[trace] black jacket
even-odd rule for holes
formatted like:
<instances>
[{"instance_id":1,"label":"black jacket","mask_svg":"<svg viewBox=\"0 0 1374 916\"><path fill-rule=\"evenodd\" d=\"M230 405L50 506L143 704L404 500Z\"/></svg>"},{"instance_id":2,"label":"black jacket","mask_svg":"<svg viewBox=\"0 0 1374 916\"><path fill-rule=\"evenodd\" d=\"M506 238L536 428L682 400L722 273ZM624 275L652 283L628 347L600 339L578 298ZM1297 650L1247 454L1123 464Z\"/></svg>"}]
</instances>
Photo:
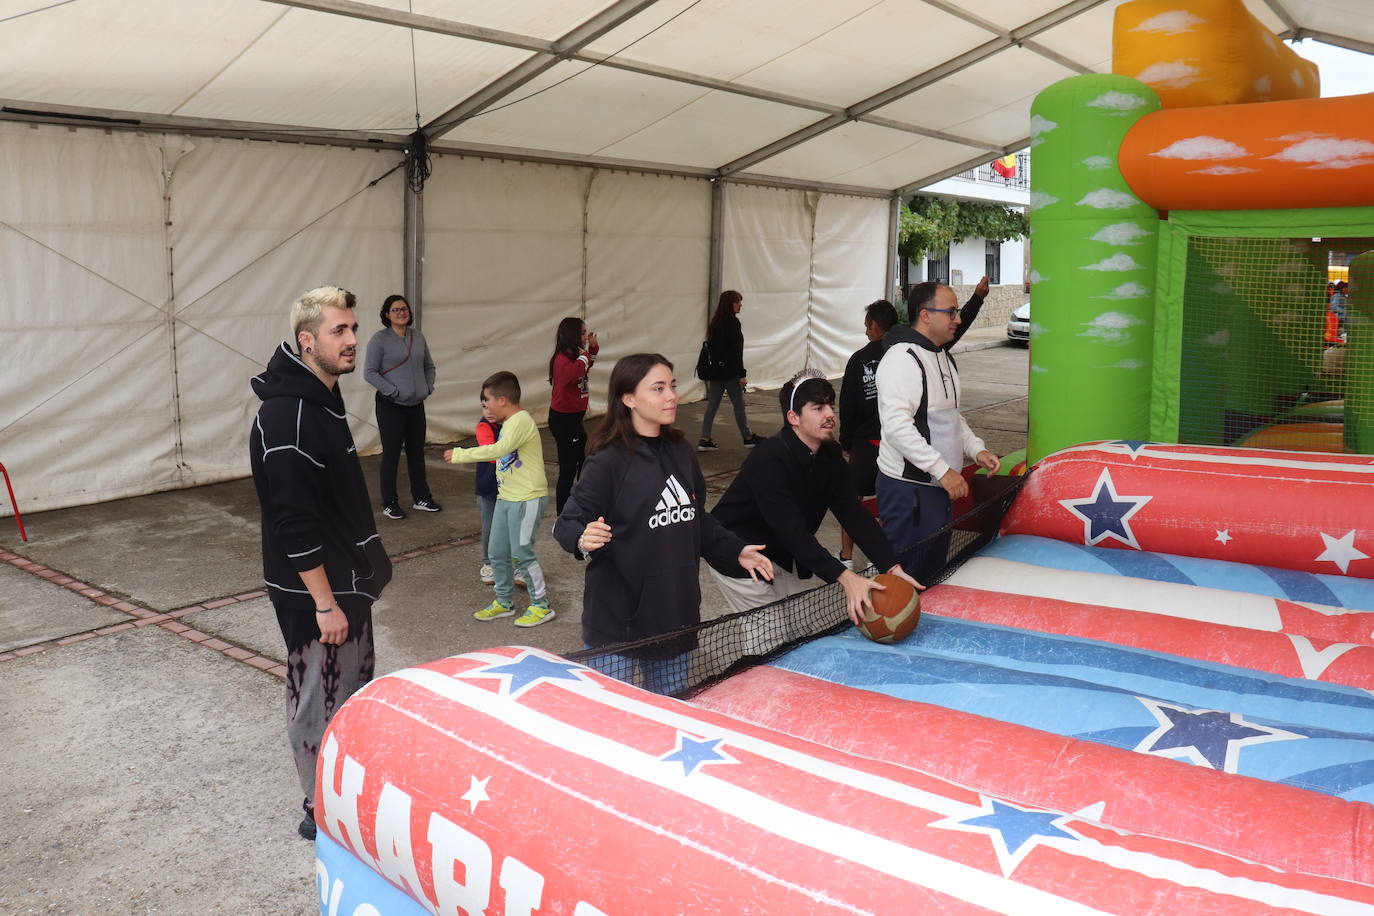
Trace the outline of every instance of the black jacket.
<instances>
[{"instance_id":1,"label":"black jacket","mask_svg":"<svg viewBox=\"0 0 1374 916\"><path fill-rule=\"evenodd\" d=\"M814 535L828 509L870 559L884 572L897 562L888 539L871 514L861 506L838 443L825 441L814 455L789 426L759 444L745 460L738 475L711 513L746 544L766 544L765 554L776 564L806 579L813 573L832 583L846 570L842 563L817 542ZM743 570L725 571L720 572L741 578Z\"/></svg>"},{"instance_id":2,"label":"black jacket","mask_svg":"<svg viewBox=\"0 0 1374 916\"><path fill-rule=\"evenodd\" d=\"M263 401L250 432L250 461L261 510L264 579L275 602L297 603L313 612L313 602L298 573L324 564L334 595L376 600L391 577L391 564L377 532L366 485L338 387L329 390L283 342L271 359L265 372L251 379L252 390Z\"/></svg>"},{"instance_id":3,"label":"black jacket","mask_svg":"<svg viewBox=\"0 0 1374 916\"><path fill-rule=\"evenodd\" d=\"M741 323L735 315L728 315L714 333L709 336L707 342L715 363L723 368L718 376L718 380L727 380L748 377L743 362L744 341Z\"/></svg>"},{"instance_id":4,"label":"black jacket","mask_svg":"<svg viewBox=\"0 0 1374 916\"><path fill-rule=\"evenodd\" d=\"M855 440L877 440L882 436L878 413L876 375L877 366L886 348L881 339L869 343L850 356L844 372L839 399L839 444L844 451L850 451Z\"/></svg>"},{"instance_id":5,"label":"black jacket","mask_svg":"<svg viewBox=\"0 0 1374 916\"><path fill-rule=\"evenodd\" d=\"M878 363L888 347L887 341L880 339L867 344L851 355L844 372L839 400L839 444L844 451L850 451L856 439L876 440L881 438L881 427L878 414L877 391L875 376ZM986 297L974 293L961 309L961 324L946 349L951 348L969 329L979 314Z\"/></svg>"},{"instance_id":6,"label":"black jacket","mask_svg":"<svg viewBox=\"0 0 1374 916\"><path fill-rule=\"evenodd\" d=\"M737 556L746 545L705 512L705 483L693 451L684 439L637 437L633 451L611 445L588 458L552 532L562 547L578 556L576 543L588 523L602 516L613 532L609 543L589 555L586 569L582 623L584 643L596 647L643 639L700 622L699 557L723 572L742 573ZM644 657L668 657L691 649L696 642L691 638L639 653Z\"/></svg>"}]
</instances>

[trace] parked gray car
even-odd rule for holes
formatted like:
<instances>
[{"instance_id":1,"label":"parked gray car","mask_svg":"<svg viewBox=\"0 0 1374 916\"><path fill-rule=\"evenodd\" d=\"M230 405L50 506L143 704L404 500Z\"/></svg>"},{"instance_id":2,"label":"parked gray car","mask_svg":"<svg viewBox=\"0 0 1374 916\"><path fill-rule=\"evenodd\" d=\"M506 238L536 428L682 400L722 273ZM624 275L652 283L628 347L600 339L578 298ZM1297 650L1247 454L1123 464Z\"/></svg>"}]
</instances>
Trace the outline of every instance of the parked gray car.
<instances>
[{"instance_id":1,"label":"parked gray car","mask_svg":"<svg viewBox=\"0 0 1374 916\"><path fill-rule=\"evenodd\" d=\"M1014 311L1008 320L1006 333L1009 341L1029 343L1030 333L1030 302L1029 300Z\"/></svg>"}]
</instances>

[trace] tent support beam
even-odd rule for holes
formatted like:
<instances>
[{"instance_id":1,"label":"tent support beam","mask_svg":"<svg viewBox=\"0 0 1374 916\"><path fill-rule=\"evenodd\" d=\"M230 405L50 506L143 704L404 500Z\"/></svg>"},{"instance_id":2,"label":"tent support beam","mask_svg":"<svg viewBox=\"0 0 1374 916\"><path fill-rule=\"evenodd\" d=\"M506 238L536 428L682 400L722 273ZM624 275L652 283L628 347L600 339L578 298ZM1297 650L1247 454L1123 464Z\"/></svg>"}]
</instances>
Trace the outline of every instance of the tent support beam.
<instances>
[{"instance_id":1,"label":"tent support beam","mask_svg":"<svg viewBox=\"0 0 1374 916\"><path fill-rule=\"evenodd\" d=\"M527 59L425 125L424 130L429 139L438 138L464 121L488 108L520 87L554 67L569 55L580 51L587 45L623 24L658 2L658 0L619 0L554 42L555 54L549 55L540 53Z\"/></svg>"},{"instance_id":2,"label":"tent support beam","mask_svg":"<svg viewBox=\"0 0 1374 916\"><path fill-rule=\"evenodd\" d=\"M533 51L542 56L528 59L438 117L423 128L433 140L563 60L576 61L799 108L847 118L972 147L994 149L988 142L886 118L849 114L840 106L668 68L617 58L606 59L583 51L586 45L653 4L657 0L622 0L556 42L347 0L267 0L274 3Z\"/></svg>"},{"instance_id":3,"label":"tent support beam","mask_svg":"<svg viewBox=\"0 0 1374 916\"><path fill-rule=\"evenodd\" d=\"M411 310L413 325L420 330L423 310L423 272L425 231L423 205L423 193L417 193L407 184L404 193L403 251L404 295Z\"/></svg>"},{"instance_id":4,"label":"tent support beam","mask_svg":"<svg viewBox=\"0 0 1374 916\"><path fill-rule=\"evenodd\" d=\"M902 198L895 194L890 198L889 209L887 253L883 294L882 298L886 299L894 296L896 281L897 263L900 232L900 213Z\"/></svg>"},{"instance_id":5,"label":"tent support beam","mask_svg":"<svg viewBox=\"0 0 1374 916\"><path fill-rule=\"evenodd\" d=\"M857 120L875 110L984 60L1012 46L1022 44L1034 36L1101 4L1107 0L1073 0L1055 10L1003 35L998 36L971 50L846 109L842 116L831 116L720 167L718 174L732 175L852 120Z\"/></svg>"},{"instance_id":6,"label":"tent support beam","mask_svg":"<svg viewBox=\"0 0 1374 916\"><path fill-rule=\"evenodd\" d=\"M706 317L708 323L723 288L723 238L724 216L724 180L717 179L712 182L710 225L709 270L707 310Z\"/></svg>"},{"instance_id":7,"label":"tent support beam","mask_svg":"<svg viewBox=\"0 0 1374 916\"><path fill-rule=\"evenodd\" d=\"M1366 42L1330 33L1299 28L1292 35L1283 36L1294 40L1303 39L1311 39L1350 50L1363 52L1374 56L1374 43Z\"/></svg>"}]
</instances>

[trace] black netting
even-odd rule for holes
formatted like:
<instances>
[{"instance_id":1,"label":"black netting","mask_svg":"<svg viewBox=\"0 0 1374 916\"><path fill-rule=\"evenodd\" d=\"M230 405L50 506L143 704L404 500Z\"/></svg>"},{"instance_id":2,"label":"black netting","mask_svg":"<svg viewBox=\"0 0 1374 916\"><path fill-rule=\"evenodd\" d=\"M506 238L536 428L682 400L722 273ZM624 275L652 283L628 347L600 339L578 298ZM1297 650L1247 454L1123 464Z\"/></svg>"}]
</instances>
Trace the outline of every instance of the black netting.
<instances>
[{"instance_id":1,"label":"black netting","mask_svg":"<svg viewBox=\"0 0 1374 916\"><path fill-rule=\"evenodd\" d=\"M779 655L804 642L851 626L846 612L844 593L839 585L829 584L741 613L735 613L646 640L580 651L566 657L619 679L657 692L687 697L727 677ZM914 553L925 550L932 544L947 540L946 561L939 573L923 584L930 586L942 581L995 536L1000 521L1026 477L974 477L975 506L937 533L900 554L905 569ZM703 604L720 598L709 590L703 594ZM879 571L871 567L862 574L873 576Z\"/></svg>"},{"instance_id":2,"label":"black netting","mask_svg":"<svg viewBox=\"0 0 1374 916\"><path fill-rule=\"evenodd\" d=\"M1189 236L1182 310L1179 396L1180 442L1329 451L1343 451L1344 397L1350 383L1367 384L1368 380L1347 379L1345 293L1337 294L1328 281L1334 266L1371 247L1371 239Z\"/></svg>"}]
</instances>

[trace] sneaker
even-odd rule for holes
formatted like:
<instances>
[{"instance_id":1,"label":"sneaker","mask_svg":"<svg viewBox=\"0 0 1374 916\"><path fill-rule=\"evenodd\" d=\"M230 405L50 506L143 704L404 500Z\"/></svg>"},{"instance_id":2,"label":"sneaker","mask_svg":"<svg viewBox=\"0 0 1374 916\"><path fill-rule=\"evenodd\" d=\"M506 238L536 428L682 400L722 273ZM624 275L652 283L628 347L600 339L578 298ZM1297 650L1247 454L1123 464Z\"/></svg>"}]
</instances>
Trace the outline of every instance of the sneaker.
<instances>
[{"instance_id":1,"label":"sneaker","mask_svg":"<svg viewBox=\"0 0 1374 916\"><path fill-rule=\"evenodd\" d=\"M499 600L493 600L490 605L478 611L474 612L473 617L478 620L485 621L511 616L515 613L510 606L502 604Z\"/></svg>"},{"instance_id":2,"label":"sneaker","mask_svg":"<svg viewBox=\"0 0 1374 916\"><path fill-rule=\"evenodd\" d=\"M312 841L316 840L317 834L317 828L316 823L312 815L307 812L298 827L298 834L303 838Z\"/></svg>"},{"instance_id":3,"label":"sneaker","mask_svg":"<svg viewBox=\"0 0 1374 916\"><path fill-rule=\"evenodd\" d=\"M441 505L432 499L432 497L428 497L417 501L412 505L414 509L426 512L438 512L442 509Z\"/></svg>"},{"instance_id":4,"label":"sneaker","mask_svg":"<svg viewBox=\"0 0 1374 916\"><path fill-rule=\"evenodd\" d=\"M407 514L400 508L398 503L393 502L385 505L383 509L383 515L388 518L396 520L402 520L407 518Z\"/></svg>"},{"instance_id":5,"label":"sneaker","mask_svg":"<svg viewBox=\"0 0 1374 916\"><path fill-rule=\"evenodd\" d=\"M494 585L494 572L492 567L488 564L484 564L479 569L479 578L482 584L487 585Z\"/></svg>"},{"instance_id":6,"label":"sneaker","mask_svg":"<svg viewBox=\"0 0 1374 916\"><path fill-rule=\"evenodd\" d=\"M524 613L513 623L519 627L534 627L554 618L556 614L546 603L538 602L529 605Z\"/></svg>"},{"instance_id":7,"label":"sneaker","mask_svg":"<svg viewBox=\"0 0 1374 916\"><path fill-rule=\"evenodd\" d=\"M521 588L528 588L527 581L523 572L521 571L516 571L513 576L513 580L515 585Z\"/></svg>"},{"instance_id":8,"label":"sneaker","mask_svg":"<svg viewBox=\"0 0 1374 916\"><path fill-rule=\"evenodd\" d=\"M752 434L743 440L743 444L746 449L752 449L763 440L756 434Z\"/></svg>"},{"instance_id":9,"label":"sneaker","mask_svg":"<svg viewBox=\"0 0 1374 916\"><path fill-rule=\"evenodd\" d=\"M713 439L704 438L699 440L697 447L697 451L701 452L718 450L718 446Z\"/></svg>"}]
</instances>

